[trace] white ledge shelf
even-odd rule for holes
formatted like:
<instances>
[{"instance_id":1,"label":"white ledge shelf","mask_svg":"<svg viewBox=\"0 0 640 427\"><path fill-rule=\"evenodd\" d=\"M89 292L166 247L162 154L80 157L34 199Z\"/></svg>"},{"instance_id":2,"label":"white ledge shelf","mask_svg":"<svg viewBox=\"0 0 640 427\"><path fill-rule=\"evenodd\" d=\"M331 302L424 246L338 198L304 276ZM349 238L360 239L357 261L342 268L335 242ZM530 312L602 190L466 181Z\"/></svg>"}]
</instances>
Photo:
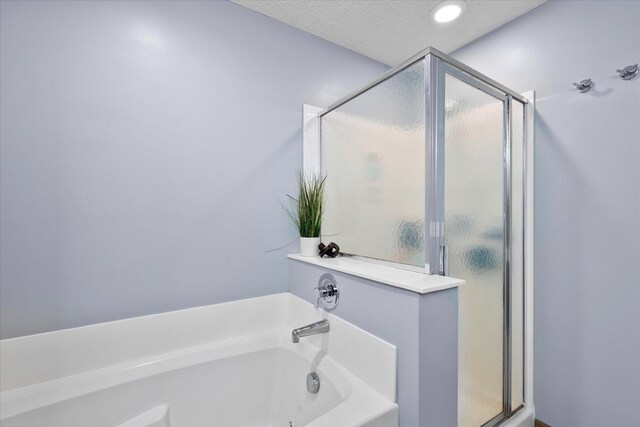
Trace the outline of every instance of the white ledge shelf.
<instances>
[{"instance_id":1,"label":"white ledge shelf","mask_svg":"<svg viewBox=\"0 0 640 427\"><path fill-rule=\"evenodd\" d=\"M287 258L363 278L421 294L433 292L460 286L464 284L464 280L438 275L430 275L353 259L349 257L326 258L314 257L305 257L298 254L289 254Z\"/></svg>"}]
</instances>

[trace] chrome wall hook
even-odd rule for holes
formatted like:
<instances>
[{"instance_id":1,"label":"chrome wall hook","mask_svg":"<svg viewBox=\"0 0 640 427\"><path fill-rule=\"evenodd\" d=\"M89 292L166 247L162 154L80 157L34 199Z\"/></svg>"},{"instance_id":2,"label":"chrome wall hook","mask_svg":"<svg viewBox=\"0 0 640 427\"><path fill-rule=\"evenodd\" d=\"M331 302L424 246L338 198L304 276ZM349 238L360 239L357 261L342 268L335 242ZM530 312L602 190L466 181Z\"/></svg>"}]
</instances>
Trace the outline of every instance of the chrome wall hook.
<instances>
[{"instance_id":1,"label":"chrome wall hook","mask_svg":"<svg viewBox=\"0 0 640 427\"><path fill-rule=\"evenodd\" d=\"M574 86L576 86L577 90L582 93L588 92L590 90L595 86L595 84L590 78L588 79L583 80L579 83L573 83Z\"/></svg>"},{"instance_id":2,"label":"chrome wall hook","mask_svg":"<svg viewBox=\"0 0 640 427\"><path fill-rule=\"evenodd\" d=\"M639 64L633 64L635 65L630 65L621 69L616 70L619 74L620 77L624 80L630 80L637 76L639 72Z\"/></svg>"}]
</instances>

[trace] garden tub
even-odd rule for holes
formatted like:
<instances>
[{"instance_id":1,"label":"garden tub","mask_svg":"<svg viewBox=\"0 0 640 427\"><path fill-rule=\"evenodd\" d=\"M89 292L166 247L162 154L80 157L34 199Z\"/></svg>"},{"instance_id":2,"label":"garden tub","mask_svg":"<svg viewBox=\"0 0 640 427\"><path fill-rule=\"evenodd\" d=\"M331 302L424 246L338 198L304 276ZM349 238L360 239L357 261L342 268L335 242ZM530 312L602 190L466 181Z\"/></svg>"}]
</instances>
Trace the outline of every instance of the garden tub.
<instances>
[{"instance_id":1,"label":"garden tub","mask_svg":"<svg viewBox=\"0 0 640 427\"><path fill-rule=\"evenodd\" d=\"M43 426L177 427L217 426L222 427L347 427L352 426L397 427L397 405L395 401L395 347L344 321L312 306L291 294L281 294L6 340L0 341L0 422L3 427ZM303 338L296 344L291 343L291 329L321 319L329 319L331 330L326 334ZM321 380L318 393L307 392L306 377L314 371Z\"/></svg>"}]
</instances>

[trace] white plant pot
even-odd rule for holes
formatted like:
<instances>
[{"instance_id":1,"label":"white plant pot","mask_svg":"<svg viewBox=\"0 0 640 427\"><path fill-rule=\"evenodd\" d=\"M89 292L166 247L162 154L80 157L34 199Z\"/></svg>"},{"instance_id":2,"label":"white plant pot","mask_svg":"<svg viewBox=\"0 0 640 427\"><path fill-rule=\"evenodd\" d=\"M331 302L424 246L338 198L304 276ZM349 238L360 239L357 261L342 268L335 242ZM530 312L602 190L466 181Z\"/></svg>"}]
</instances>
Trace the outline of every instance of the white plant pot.
<instances>
[{"instance_id":1,"label":"white plant pot","mask_svg":"<svg viewBox=\"0 0 640 427\"><path fill-rule=\"evenodd\" d=\"M320 237L309 238L307 237L300 237L300 255L307 257L319 257L319 251L318 247L320 243Z\"/></svg>"}]
</instances>

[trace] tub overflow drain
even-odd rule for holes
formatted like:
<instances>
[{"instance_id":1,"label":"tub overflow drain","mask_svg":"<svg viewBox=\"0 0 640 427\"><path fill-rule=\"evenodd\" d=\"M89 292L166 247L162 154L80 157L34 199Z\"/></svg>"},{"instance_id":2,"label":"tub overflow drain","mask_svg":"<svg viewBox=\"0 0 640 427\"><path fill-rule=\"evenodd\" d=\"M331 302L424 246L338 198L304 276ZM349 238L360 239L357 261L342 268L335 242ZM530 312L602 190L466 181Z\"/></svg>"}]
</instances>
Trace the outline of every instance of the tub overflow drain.
<instances>
[{"instance_id":1,"label":"tub overflow drain","mask_svg":"<svg viewBox=\"0 0 640 427\"><path fill-rule=\"evenodd\" d=\"M295 419L292 417L289 418L288 427L296 427L297 425Z\"/></svg>"},{"instance_id":2,"label":"tub overflow drain","mask_svg":"<svg viewBox=\"0 0 640 427\"><path fill-rule=\"evenodd\" d=\"M308 392L314 394L318 393L320 386L320 381L318 375L314 372L312 372L307 375L306 384Z\"/></svg>"}]
</instances>

